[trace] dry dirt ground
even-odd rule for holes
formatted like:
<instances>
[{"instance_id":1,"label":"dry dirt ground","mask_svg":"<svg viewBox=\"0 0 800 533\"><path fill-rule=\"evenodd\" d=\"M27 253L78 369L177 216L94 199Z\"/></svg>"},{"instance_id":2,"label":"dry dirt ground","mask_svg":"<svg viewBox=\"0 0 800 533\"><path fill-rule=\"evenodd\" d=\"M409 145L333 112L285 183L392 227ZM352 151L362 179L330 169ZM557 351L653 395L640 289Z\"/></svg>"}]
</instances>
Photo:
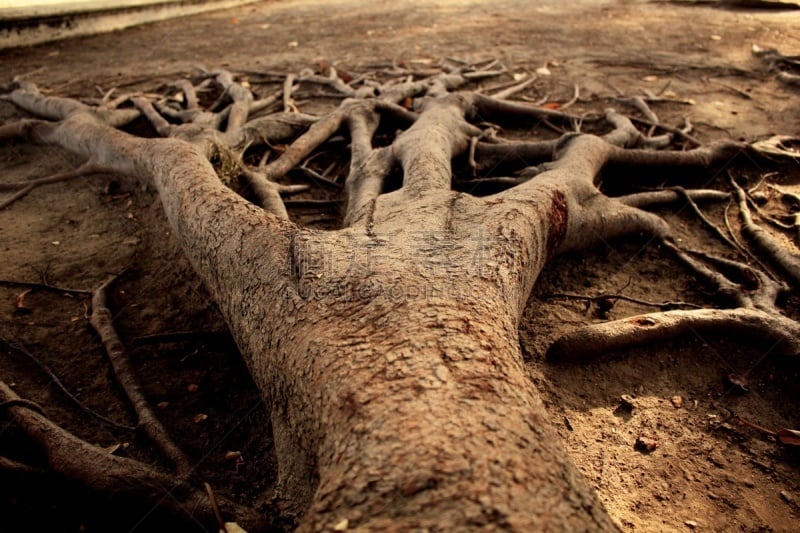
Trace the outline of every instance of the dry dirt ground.
<instances>
[{"instance_id":1,"label":"dry dirt ground","mask_svg":"<svg viewBox=\"0 0 800 533\"><path fill-rule=\"evenodd\" d=\"M4 82L19 74L60 96L97 97L99 89L146 90L191 73L197 66L229 68L237 72L298 72L323 58L351 72L362 72L398 61L435 62L444 56L473 60L497 58L517 74L547 65L550 71L523 94L561 103L571 98L575 83L580 89L579 109L602 109L614 97L664 89L692 103L655 106L663 121L677 125L688 115L702 140L800 133L800 94L782 85L750 52L752 43L800 54L800 15L622 1L439 0L421 1L290 0L270 2L32 48L0 52ZM710 303L702 289L655 246L631 240L553 261L536 286L521 333L531 378L539 387L567 449L623 530L800 531L800 453L736 421L738 416L771 429L800 428L798 364L770 359L768 347L743 345L723 339L684 338L643 350L608 355L586 364L554 365L543 362L544 350L562 331L601 319L580 302L546 298L556 292L595 294L620 291L639 298ZM268 509L274 474L270 421L217 312L169 234L156 195L128 177L107 175L41 188L0 213L0 277L92 290L110 274L126 269L109 302L147 395L173 436L195 462L198 476L234 500ZM87 408L128 424L131 415L111 377L105 354L86 320L87 298L38 289L24 295L24 310L16 307L22 288L0 284L0 375L24 396L42 404L51 418L85 439L104 446L122 445L114 452L156 463L160 461L141 436L108 427L74 406L34 361L13 346L21 345L53 371ZM146 516L103 506L71 486L34 486L8 478L0 486L0 531L149 531ZM80 161L57 149L18 143L0 145L0 181L18 181L72 168ZM712 246L712 240L688 214L663 212L694 248ZM0 453L19 453L19 436L0 418ZM148 335L201 330L209 335L155 342ZM723 378L731 373L746 375L751 391L740 395ZM633 448L639 434L657 439L659 448L647 455ZM611 311L613 319L650 310L620 301ZM0 122L22 115L0 102ZM619 406L622 394L633 397L633 409ZM778 177L789 188L799 173ZM300 220L314 222L305 210L292 215ZM712 213L719 221L724 205Z\"/></svg>"}]
</instances>

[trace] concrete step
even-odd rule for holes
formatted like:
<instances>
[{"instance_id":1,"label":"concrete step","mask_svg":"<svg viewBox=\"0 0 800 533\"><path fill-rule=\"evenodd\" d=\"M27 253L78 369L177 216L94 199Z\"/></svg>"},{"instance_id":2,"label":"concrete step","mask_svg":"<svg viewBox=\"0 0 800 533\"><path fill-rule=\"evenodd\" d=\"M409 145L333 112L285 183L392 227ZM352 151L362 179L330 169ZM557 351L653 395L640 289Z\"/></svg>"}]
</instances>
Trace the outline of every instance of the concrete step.
<instances>
[{"instance_id":1,"label":"concrete step","mask_svg":"<svg viewBox=\"0 0 800 533\"><path fill-rule=\"evenodd\" d=\"M140 24L252 3L259 0L87 0L83 1L61 0L5 0L0 3L0 49L32 45L72 37L113 31Z\"/></svg>"}]
</instances>

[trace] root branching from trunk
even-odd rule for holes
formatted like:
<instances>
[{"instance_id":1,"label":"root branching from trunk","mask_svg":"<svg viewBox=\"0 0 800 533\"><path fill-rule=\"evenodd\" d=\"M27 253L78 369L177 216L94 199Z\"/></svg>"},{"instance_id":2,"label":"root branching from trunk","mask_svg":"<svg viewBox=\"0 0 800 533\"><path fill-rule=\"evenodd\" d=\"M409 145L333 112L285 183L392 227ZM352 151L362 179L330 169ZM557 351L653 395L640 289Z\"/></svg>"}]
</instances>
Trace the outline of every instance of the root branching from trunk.
<instances>
[{"instance_id":1,"label":"root branching from trunk","mask_svg":"<svg viewBox=\"0 0 800 533\"><path fill-rule=\"evenodd\" d=\"M503 88L495 97L473 89L484 80L508 75L499 62L471 65L450 61L423 71L397 66L356 77L326 65L323 72L306 71L280 79L252 74L250 83L230 71L201 72L163 88L162 96L105 97L97 106L41 93L32 83L18 83L3 97L31 116L0 127L0 137L61 146L86 160L80 168L26 182L0 185L8 194L0 208L22 210L35 188L97 172L125 173L155 185L173 232L223 314L273 417L281 509L304 531L355 528L363 531L508 528L520 531L616 530L615 524L566 455L521 361L518 322L540 271L553 256L641 234L656 241L719 299L719 307L679 309L660 303L662 311L580 328L556 342L547 354L552 359L577 360L694 331L710 335L733 332L751 342L772 342L776 356L800 354L800 325L780 308L782 295L799 289L800 260L783 239L765 228L736 168L748 161L797 157L789 137L750 143L723 141L700 144L687 126L664 126L650 107L661 100L636 97L617 99L634 117L613 109L569 113L510 99L533 82L494 84ZM255 511L223 501L221 513L189 478L191 465L150 410L125 359L101 291L95 294L93 319L146 432L176 469L177 478L135 461L113 457L71 435L0 383L3 412L41 450L42 462L28 466L14 457L3 458L0 467L19 476L58 475L98 491L153 503L177 515L232 521L256 531L262 525ZM734 200L742 226L731 234L713 227L727 252L723 255L682 248L665 219L645 210L652 206L678 204L714 227L699 206ZM292 220L286 206L325 210L335 227L308 228ZM336 102L327 112L301 114L301 95L312 91ZM121 130L136 119L150 124L154 137L138 137ZM629 177L671 173L671 188ZM732 173L729 181L709 179L724 167ZM528 134L511 139L497 133L520 128ZM303 194L299 201L284 202L287 194ZM704 176L702 189L687 188Z\"/></svg>"}]
</instances>

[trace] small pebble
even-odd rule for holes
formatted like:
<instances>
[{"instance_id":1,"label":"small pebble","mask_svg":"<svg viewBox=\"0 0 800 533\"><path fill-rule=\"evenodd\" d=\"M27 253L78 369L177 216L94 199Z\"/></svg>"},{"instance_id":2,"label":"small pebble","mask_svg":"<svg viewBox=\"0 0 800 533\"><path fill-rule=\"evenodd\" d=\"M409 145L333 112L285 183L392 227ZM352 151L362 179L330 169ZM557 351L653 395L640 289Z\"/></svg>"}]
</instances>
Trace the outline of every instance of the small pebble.
<instances>
[{"instance_id":1,"label":"small pebble","mask_svg":"<svg viewBox=\"0 0 800 533\"><path fill-rule=\"evenodd\" d=\"M634 447L635 450L645 453L649 453L655 450L658 446L658 442L654 439L650 437L646 436L639 436L636 440Z\"/></svg>"},{"instance_id":2,"label":"small pebble","mask_svg":"<svg viewBox=\"0 0 800 533\"><path fill-rule=\"evenodd\" d=\"M237 451L227 451L224 455L224 460L229 461L233 461L238 460L242 458L242 456L241 452Z\"/></svg>"},{"instance_id":3,"label":"small pebble","mask_svg":"<svg viewBox=\"0 0 800 533\"><path fill-rule=\"evenodd\" d=\"M625 394L620 397L620 406L624 408L629 410L633 410L635 406L635 402L632 396Z\"/></svg>"}]
</instances>

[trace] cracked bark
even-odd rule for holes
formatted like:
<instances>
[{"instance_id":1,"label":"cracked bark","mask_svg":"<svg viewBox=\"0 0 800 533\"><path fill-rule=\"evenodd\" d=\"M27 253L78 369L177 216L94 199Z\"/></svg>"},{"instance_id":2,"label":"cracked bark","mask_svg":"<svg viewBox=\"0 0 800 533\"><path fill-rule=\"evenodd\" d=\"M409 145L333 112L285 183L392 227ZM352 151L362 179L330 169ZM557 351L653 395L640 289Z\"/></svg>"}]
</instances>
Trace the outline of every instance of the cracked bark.
<instances>
[{"instance_id":1,"label":"cracked bark","mask_svg":"<svg viewBox=\"0 0 800 533\"><path fill-rule=\"evenodd\" d=\"M602 168L664 166L709 168L753 147L739 143L722 143L679 153L620 147L651 143L624 116L605 114L614 131L602 138L578 133L539 143L477 143L478 169L518 152L520 158L546 161L514 187L483 199L451 190L453 158L463 155L480 131L470 120L530 120L577 121L578 117L468 93L450 93L468 79L456 70L427 80L390 85L363 98L346 99L337 110L318 120L246 120L251 98L232 94L228 131L221 133L199 124L171 125L155 114L149 118L166 139L137 139L104 124L120 120L20 89L8 97L23 108L61 122L25 122L24 127L0 129L1 133L61 145L101 166L154 181L172 229L226 319L256 383L272 410L284 512L298 517L300 531L323 531L344 521L361 530L411 529L616 530L615 524L569 460L524 369L518 341L519 320L534 283L547 261L561 252L586 248L608 239L644 232L670 243L670 228L661 218L634 207L639 200L608 198L595 183ZM351 137L351 169L345 187L349 198L344 228L325 232L302 228L287 220L272 180L283 176L345 125ZM230 150L249 141L267 142L310 126L280 157L262 169L276 207L258 208L223 185L208 160L221 141ZM387 147L371 147L382 111L412 124ZM401 189L380 195L384 180L395 165L403 170ZM419 101L413 114L395 105L411 96ZM727 319L747 323L753 312L727 313ZM573 348L566 339L559 349L567 354L583 345ZM618 332L603 333L610 347ZM642 342L670 333L668 327ZM146 115L158 110L139 103ZM218 83L233 87L231 79L219 78ZM783 324L775 316L769 327ZM667 311L658 320L677 316Z\"/></svg>"}]
</instances>

